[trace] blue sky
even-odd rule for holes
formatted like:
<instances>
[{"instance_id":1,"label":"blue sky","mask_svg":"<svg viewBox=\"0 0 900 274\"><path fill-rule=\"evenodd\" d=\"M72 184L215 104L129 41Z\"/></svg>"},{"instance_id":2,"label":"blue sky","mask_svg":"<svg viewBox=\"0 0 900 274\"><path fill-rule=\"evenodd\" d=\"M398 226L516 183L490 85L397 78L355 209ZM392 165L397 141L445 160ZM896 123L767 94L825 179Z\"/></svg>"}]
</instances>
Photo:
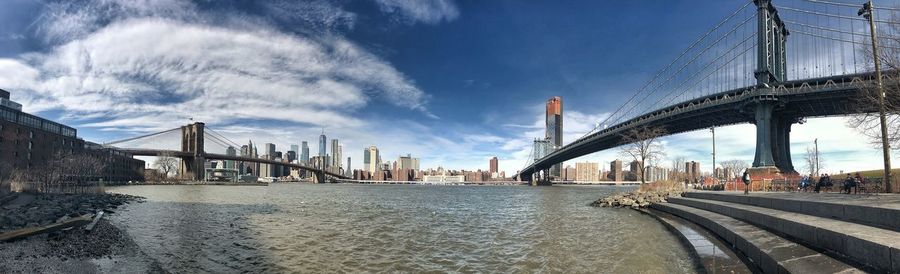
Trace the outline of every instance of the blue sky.
<instances>
[{"instance_id":1,"label":"blue sky","mask_svg":"<svg viewBox=\"0 0 900 274\"><path fill-rule=\"evenodd\" d=\"M364 147L377 145L387 161L408 153L422 158L422 167L486 169L489 157L499 156L502 169L511 174L524 164L532 139L543 134L543 102L552 96L563 96L565 116L565 143L574 140L626 100L637 88L706 30L745 2L741 1L464 1L442 0L273 1L103 0L61 1L6 0L0 14L0 88L11 91L13 99L25 105L25 110L77 127L83 139L101 142L177 127L194 117L237 142L274 143L282 150L305 139L316 152L318 133L324 128L329 138L341 139L345 156L353 157L353 167L361 167ZM802 166L800 157L812 139L818 138L825 157L835 169L879 168L878 153L845 126L843 118L826 118L795 126L792 138L795 165ZM707 171L711 163L709 134L704 131L665 138L668 155L698 160ZM719 158L752 160L753 126L747 125L719 129ZM621 156L614 149L578 159L607 162ZM175 146L174 140L144 145Z\"/></svg>"}]
</instances>

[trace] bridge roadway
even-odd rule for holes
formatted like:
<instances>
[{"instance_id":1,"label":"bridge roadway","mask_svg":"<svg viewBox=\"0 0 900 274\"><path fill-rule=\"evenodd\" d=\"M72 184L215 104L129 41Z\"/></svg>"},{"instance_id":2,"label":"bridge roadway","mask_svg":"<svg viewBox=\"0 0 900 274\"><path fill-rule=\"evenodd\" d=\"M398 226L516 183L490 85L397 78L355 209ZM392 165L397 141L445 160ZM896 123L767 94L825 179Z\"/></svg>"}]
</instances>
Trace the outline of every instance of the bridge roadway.
<instances>
[{"instance_id":1,"label":"bridge roadway","mask_svg":"<svg viewBox=\"0 0 900 274\"><path fill-rule=\"evenodd\" d=\"M861 87L872 86L874 82L874 73L856 74L780 82L773 87L748 87L731 90L682 102L644 114L589 135L568 144L531 164L518 173L518 177L531 182L533 174L548 169L555 164L595 152L616 147L626 143L622 138L623 133L631 129L641 127L662 127L665 131L665 135L670 135L718 126L722 126L745 123L757 123L757 154L753 166L776 166L793 171L789 151L789 140L790 124L802 122L804 118L843 115L858 113L869 113L878 111L877 106L864 108L853 102ZM768 114L771 120L763 122L782 125L760 127L759 118L760 105L768 105ZM884 78L886 84L897 84L897 80L887 76L897 74L888 72ZM772 136L772 142L760 144L763 135Z\"/></svg>"},{"instance_id":2,"label":"bridge roadway","mask_svg":"<svg viewBox=\"0 0 900 274\"><path fill-rule=\"evenodd\" d=\"M270 164L286 166L317 173L324 170L316 169L316 168L300 164L282 162L273 160L235 156L231 156L222 154L204 153L204 159L223 160L229 160L265 164ZM127 149L121 149L121 150L136 156L159 156L165 154L184 159L195 157L194 153L190 152L175 150L143 149L137 149L129 148ZM326 175L342 179L349 179L349 177L331 171L325 170L324 171Z\"/></svg>"}]
</instances>

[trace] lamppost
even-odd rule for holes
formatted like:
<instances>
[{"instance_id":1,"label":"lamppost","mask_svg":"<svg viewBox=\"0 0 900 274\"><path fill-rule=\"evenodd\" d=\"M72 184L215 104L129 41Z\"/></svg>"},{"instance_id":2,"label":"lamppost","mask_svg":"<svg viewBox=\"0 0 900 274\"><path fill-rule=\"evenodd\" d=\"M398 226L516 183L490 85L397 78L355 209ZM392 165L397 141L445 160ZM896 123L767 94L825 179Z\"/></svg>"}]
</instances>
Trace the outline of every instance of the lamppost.
<instances>
[{"instance_id":1,"label":"lamppost","mask_svg":"<svg viewBox=\"0 0 900 274\"><path fill-rule=\"evenodd\" d=\"M884 164L884 173L885 191L891 193L891 172L890 147L887 136L887 130L885 110L885 95L882 83L882 77L878 52L876 28L874 16L875 16L873 2L870 0L863 4L862 8L858 11L858 16L862 16L868 20L870 25L870 33L872 45L872 49L876 75L876 86L878 94L880 113L880 124L882 144Z\"/></svg>"}]
</instances>

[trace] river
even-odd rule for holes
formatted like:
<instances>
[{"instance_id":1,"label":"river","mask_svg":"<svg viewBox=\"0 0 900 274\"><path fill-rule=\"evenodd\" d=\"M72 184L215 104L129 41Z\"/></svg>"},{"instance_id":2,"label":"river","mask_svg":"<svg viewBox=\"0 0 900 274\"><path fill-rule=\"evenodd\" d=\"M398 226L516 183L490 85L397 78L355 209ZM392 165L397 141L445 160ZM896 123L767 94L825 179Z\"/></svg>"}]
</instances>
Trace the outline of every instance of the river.
<instances>
[{"instance_id":1,"label":"river","mask_svg":"<svg viewBox=\"0 0 900 274\"><path fill-rule=\"evenodd\" d=\"M269 186L128 186L111 188L107 191L147 197L147 202L127 205L109 217L113 223L127 230L143 251L160 262L167 270L177 273L291 272L310 273L337 272L417 272L508 273L513 272L620 273L694 273L695 269L690 254L657 220L629 209L595 208L587 205L599 197L626 189L609 186L565 186L543 187L508 186L349 185L273 184Z\"/></svg>"}]
</instances>

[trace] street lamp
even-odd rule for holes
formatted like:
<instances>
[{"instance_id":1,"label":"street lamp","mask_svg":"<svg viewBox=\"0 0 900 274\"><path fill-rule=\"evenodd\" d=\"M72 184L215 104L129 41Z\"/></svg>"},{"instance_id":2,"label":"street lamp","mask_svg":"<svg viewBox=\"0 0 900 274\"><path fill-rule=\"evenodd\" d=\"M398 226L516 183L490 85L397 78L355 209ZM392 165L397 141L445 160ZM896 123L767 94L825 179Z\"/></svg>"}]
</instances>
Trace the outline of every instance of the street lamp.
<instances>
[{"instance_id":1,"label":"street lamp","mask_svg":"<svg viewBox=\"0 0 900 274\"><path fill-rule=\"evenodd\" d=\"M890 146L887 136L887 130L885 110L885 95L882 83L882 76L880 68L880 61L878 51L874 7L871 0L867 1L858 12L858 16L862 16L868 20L870 25L870 33L872 45L873 56L876 74L876 86L878 94L880 113L880 124L882 144L884 163L884 179L886 192L891 193L891 177Z\"/></svg>"}]
</instances>

